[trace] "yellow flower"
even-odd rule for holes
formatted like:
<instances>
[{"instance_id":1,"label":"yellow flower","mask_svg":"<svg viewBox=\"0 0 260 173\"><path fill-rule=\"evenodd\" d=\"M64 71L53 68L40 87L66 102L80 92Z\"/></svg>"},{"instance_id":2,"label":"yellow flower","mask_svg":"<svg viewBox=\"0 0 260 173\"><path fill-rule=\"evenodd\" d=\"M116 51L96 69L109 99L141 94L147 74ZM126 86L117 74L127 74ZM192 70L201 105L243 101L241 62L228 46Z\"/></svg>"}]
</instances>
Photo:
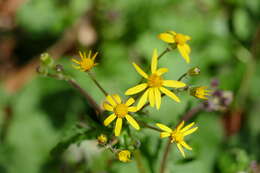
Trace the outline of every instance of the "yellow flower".
<instances>
[{"instance_id":1,"label":"yellow flower","mask_svg":"<svg viewBox=\"0 0 260 173\"><path fill-rule=\"evenodd\" d=\"M104 125L107 126L115 119L117 118L115 128L114 130L115 136L119 136L121 131L123 118L126 118L130 125L136 129L139 130L140 128L137 122L136 121L128 112L136 112L137 110L135 106L130 106L136 101L132 98L130 98L124 103L122 103L120 96L115 94L116 95L109 95L106 97L106 101L103 104L103 106L105 110L113 112L113 114L109 115L104 121Z\"/></svg>"},{"instance_id":2,"label":"yellow flower","mask_svg":"<svg viewBox=\"0 0 260 173\"><path fill-rule=\"evenodd\" d=\"M165 42L171 44L176 44L179 51L181 55L185 60L188 64L190 61L190 59L189 55L191 51L191 50L189 46L186 42L192 39L190 38L192 37L183 34L177 33L173 31L167 31L169 32L162 33L158 35L159 39L160 39Z\"/></svg>"},{"instance_id":3,"label":"yellow flower","mask_svg":"<svg viewBox=\"0 0 260 173\"><path fill-rule=\"evenodd\" d=\"M157 49L154 49L152 58L151 67L151 75L146 74L137 64L133 63L133 65L137 72L143 77L148 80L146 82L138 85L129 89L125 92L125 95L132 95L140 92L146 89L139 101L137 108L138 110L143 107L144 104L149 100L151 106L154 107L155 104L158 110L159 109L161 104L161 93L165 94L177 102L180 102L180 100L174 93L164 87L166 87L181 88L186 86L186 84L185 83L174 80L165 80L161 77L165 72L169 72L167 68L161 68L157 69L158 57Z\"/></svg>"},{"instance_id":4,"label":"yellow flower","mask_svg":"<svg viewBox=\"0 0 260 173\"><path fill-rule=\"evenodd\" d=\"M208 87L204 86L200 86L202 87L195 87L190 90L190 95L191 95L197 98L206 100L209 99L205 96L210 96L211 94L210 95L211 90L207 90Z\"/></svg>"},{"instance_id":5,"label":"yellow flower","mask_svg":"<svg viewBox=\"0 0 260 173\"><path fill-rule=\"evenodd\" d=\"M130 160L131 154L132 153L128 150L123 150L119 152L118 155L118 159L122 162L128 162L132 160Z\"/></svg>"},{"instance_id":6,"label":"yellow flower","mask_svg":"<svg viewBox=\"0 0 260 173\"><path fill-rule=\"evenodd\" d=\"M92 53L90 50L88 56L86 56L86 52L79 52L79 53L81 60L82 61L75 60L77 59L72 59L73 62L77 64L78 65L74 65L72 66L76 69L78 69L82 71L88 71L92 69L93 67L97 65L97 63L95 63L95 59L98 53L96 52L93 56L91 55Z\"/></svg>"},{"instance_id":7,"label":"yellow flower","mask_svg":"<svg viewBox=\"0 0 260 173\"><path fill-rule=\"evenodd\" d=\"M98 139L99 144L106 144L107 142L107 136L103 134L102 134L100 135L99 135L97 139Z\"/></svg>"},{"instance_id":8,"label":"yellow flower","mask_svg":"<svg viewBox=\"0 0 260 173\"><path fill-rule=\"evenodd\" d=\"M193 150L192 149L184 140L184 137L190 134L195 132L198 128L199 127L195 127L191 128L195 123L194 122L188 125L183 128L184 124L184 121L183 121L173 130L165 125L158 123L156 124L159 128L163 130L164 131L160 133L160 137L162 138L169 137L171 141L169 142L173 143L173 142L177 144L177 147L179 151L180 151L183 156L184 158L185 156L185 154L183 148L184 147L189 150Z\"/></svg>"}]
</instances>

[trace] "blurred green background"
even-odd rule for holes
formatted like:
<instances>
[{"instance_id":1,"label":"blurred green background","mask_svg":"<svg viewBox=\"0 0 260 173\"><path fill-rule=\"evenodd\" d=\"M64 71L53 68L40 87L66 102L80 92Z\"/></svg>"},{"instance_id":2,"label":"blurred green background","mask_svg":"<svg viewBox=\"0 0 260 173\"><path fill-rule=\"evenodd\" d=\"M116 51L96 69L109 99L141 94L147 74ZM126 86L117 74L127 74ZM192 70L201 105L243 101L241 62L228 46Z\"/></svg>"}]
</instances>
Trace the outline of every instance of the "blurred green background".
<instances>
[{"instance_id":1,"label":"blurred green background","mask_svg":"<svg viewBox=\"0 0 260 173\"><path fill-rule=\"evenodd\" d=\"M193 38L189 43L192 49L190 64L186 64L177 51L169 52L160 62L160 66L169 68L166 78L176 79L192 67L197 66L201 67L201 76L184 80L188 83L195 86L205 85L209 86L213 79L219 80L219 88L233 92L234 100L227 110L210 112L203 111L195 118L199 131L190 137L188 141L193 148L193 152L187 152L188 158L183 159L175 146L170 154L167 167L167 172L180 173L231 173L246 172L255 173L260 172L260 123L259 106L260 66L259 62L260 48L260 0L255 0L107 0L6 0L0 2L0 133L1 140L0 147L0 173L35 173L42 172L81 173L85 172L96 173L138 172L135 161L125 164L115 160L114 155L109 151L104 151L96 146L96 139L77 139L80 145L73 144L66 150L55 155L49 153L59 142L70 138L72 134L81 133L80 129L76 128L75 123L87 121L87 116L92 112L82 96L66 82L40 76L35 73L40 53L48 52L62 64L66 72L71 75L101 104L104 99L102 93L97 89L87 75L72 68L70 59L77 56L78 50L87 50L91 49L99 52L97 60L99 64L94 70L97 80L111 93L118 93L123 96L124 91L138 82L140 78L130 63L134 61L144 67L149 65L153 48L158 48L159 52L163 51L167 45L156 38L159 33L170 30L189 35ZM159 140L159 134L146 128L136 135L141 142L141 155L146 172L158 172L166 140ZM165 97L159 112L154 109L148 109L153 121L168 124L176 123L188 107L194 107L202 102L184 93L180 95L182 102L179 104Z\"/></svg>"}]
</instances>

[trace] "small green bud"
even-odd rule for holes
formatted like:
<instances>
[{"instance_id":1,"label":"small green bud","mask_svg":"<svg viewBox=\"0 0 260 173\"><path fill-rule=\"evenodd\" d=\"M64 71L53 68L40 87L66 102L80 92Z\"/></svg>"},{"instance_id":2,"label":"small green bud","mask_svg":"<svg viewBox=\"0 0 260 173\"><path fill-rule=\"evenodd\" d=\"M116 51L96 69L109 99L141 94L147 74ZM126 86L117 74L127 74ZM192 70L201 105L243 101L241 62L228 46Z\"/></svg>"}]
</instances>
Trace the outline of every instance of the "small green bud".
<instances>
[{"instance_id":1,"label":"small green bud","mask_svg":"<svg viewBox=\"0 0 260 173\"><path fill-rule=\"evenodd\" d=\"M192 68L187 72L189 76L195 76L199 75L201 70L200 69L199 67L195 67L193 68Z\"/></svg>"},{"instance_id":2,"label":"small green bud","mask_svg":"<svg viewBox=\"0 0 260 173\"><path fill-rule=\"evenodd\" d=\"M55 70L60 73L61 72L65 71L64 70L63 66L61 64L57 64L55 67Z\"/></svg>"},{"instance_id":3,"label":"small green bud","mask_svg":"<svg viewBox=\"0 0 260 173\"><path fill-rule=\"evenodd\" d=\"M54 62L53 58L47 53L43 53L40 58L42 64L47 65L45 66L52 67L54 63Z\"/></svg>"}]
</instances>

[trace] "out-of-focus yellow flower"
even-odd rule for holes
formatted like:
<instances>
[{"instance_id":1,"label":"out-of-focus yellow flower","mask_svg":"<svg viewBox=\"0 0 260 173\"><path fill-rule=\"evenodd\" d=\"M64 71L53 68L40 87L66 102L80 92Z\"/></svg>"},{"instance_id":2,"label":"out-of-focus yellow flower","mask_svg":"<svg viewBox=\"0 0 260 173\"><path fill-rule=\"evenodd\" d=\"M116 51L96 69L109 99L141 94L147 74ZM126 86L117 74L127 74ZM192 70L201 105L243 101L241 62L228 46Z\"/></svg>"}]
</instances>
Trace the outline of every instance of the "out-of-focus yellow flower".
<instances>
[{"instance_id":1,"label":"out-of-focus yellow flower","mask_svg":"<svg viewBox=\"0 0 260 173\"><path fill-rule=\"evenodd\" d=\"M117 118L115 128L114 130L115 136L119 136L121 131L123 118L126 118L130 125L136 129L139 130L140 128L137 122L136 121L128 112L136 112L137 110L135 106L130 106L136 101L132 98L130 98L124 103L122 103L120 96L116 94L112 95L108 95L106 98L106 100L103 104L103 106L105 110L113 112L113 114L109 115L104 121L104 125L107 126L115 119Z\"/></svg>"},{"instance_id":2,"label":"out-of-focus yellow flower","mask_svg":"<svg viewBox=\"0 0 260 173\"><path fill-rule=\"evenodd\" d=\"M76 69L78 69L82 71L88 71L92 69L93 67L97 65L97 63L95 63L95 59L98 53L99 52L94 53L93 57L92 54L91 56L92 52L90 50L88 56L86 56L86 52L79 52L79 53L81 60L79 61L75 59L72 59L73 62L77 64L78 65L74 65L72 66Z\"/></svg>"},{"instance_id":3,"label":"out-of-focus yellow flower","mask_svg":"<svg viewBox=\"0 0 260 173\"><path fill-rule=\"evenodd\" d=\"M119 152L118 155L118 159L122 162L130 162L131 160L130 161L131 153L129 150L123 150Z\"/></svg>"},{"instance_id":4,"label":"out-of-focus yellow flower","mask_svg":"<svg viewBox=\"0 0 260 173\"><path fill-rule=\"evenodd\" d=\"M185 158L185 154L183 148L183 147L189 150L193 150L192 149L184 140L184 137L190 134L195 132L198 128L199 127L195 127L191 128L195 123L194 122L188 125L183 128L184 124L184 121L182 121L174 130L165 125L158 123L156 124L159 128L163 130L164 131L160 133L160 137L162 138L169 137L171 143L176 143L178 149Z\"/></svg>"},{"instance_id":5,"label":"out-of-focus yellow flower","mask_svg":"<svg viewBox=\"0 0 260 173\"><path fill-rule=\"evenodd\" d=\"M210 94L211 90L207 90L208 87L206 86L202 86L198 87L195 87L190 90L190 95L191 95L197 98L207 100L208 98L206 97L212 95Z\"/></svg>"},{"instance_id":6,"label":"out-of-focus yellow flower","mask_svg":"<svg viewBox=\"0 0 260 173\"><path fill-rule=\"evenodd\" d=\"M102 134L100 135L99 135L97 139L98 139L99 144L106 144L107 142L107 136L103 134Z\"/></svg>"},{"instance_id":7,"label":"out-of-focus yellow flower","mask_svg":"<svg viewBox=\"0 0 260 173\"><path fill-rule=\"evenodd\" d=\"M169 32L165 32L158 35L158 38L167 43L172 44L176 44L179 51L181 55L185 60L188 64L190 62L190 58L189 55L191 51L191 50L190 46L186 43L187 41L191 40L191 37L183 34L177 33L173 31L167 31Z\"/></svg>"},{"instance_id":8,"label":"out-of-focus yellow flower","mask_svg":"<svg viewBox=\"0 0 260 173\"><path fill-rule=\"evenodd\" d=\"M146 82L133 87L129 89L125 92L125 95L131 95L136 94L144 90L146 90L145 91L140 99L138 104L137 107L138 110L143 107L145 103L149 100L151 106L154 107L156 104L156 108L159 109L161 104L161 93L165 94L177 102L180 102L180 100L174 93L164 87L181 88L186 86L186 84L184 83L179 81L173 80L165 80L161 77L165 72L169 72L167 68L161 68L157 69L158 60L158 56L157 49L154 49L152 58L151 67L151 75L146 74L137 64L133 63L133 65L137 72L143 77L148 80Z\"/></svg>"}]
</instances>

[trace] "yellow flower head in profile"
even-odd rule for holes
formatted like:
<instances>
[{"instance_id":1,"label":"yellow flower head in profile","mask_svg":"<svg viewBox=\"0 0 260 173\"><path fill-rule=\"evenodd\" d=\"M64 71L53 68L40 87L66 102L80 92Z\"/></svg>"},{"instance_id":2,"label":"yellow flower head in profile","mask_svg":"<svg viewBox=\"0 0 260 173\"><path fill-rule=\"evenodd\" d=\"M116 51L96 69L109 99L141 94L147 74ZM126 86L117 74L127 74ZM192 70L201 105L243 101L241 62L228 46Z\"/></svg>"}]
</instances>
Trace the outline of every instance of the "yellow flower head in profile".
<instances>
[{"instance_id":1,"label":"yellow flower head in profile","mask_svg":"<svg viewBox=\"0 0 260 173\"><path fill-rule=\"evenodd\" d=\"M151 74L149 75L144 72L137 64L133 63L133 65L137 72L148 81L145 82L129 89L125 92L125 95L132 95L140 92L144 90L146 90L145 91L140 99L138 104L137 107L138 110L143 107L145 103L149 100L151 106L154 107L156 104L156 108L159 109L161 104L161 93L165 94L177 102L180 102L180 100L174 93L164 87L181 88L186 86L186 84L184 83L179 81L173 80L165 80L161 77L165 72L169 72L167 68L161 68L157 69L158 57L157 49L154 49L152 58L151 67Z\"/></svg>"},{"instance_id":2,"label":"yellow flower head in profile","mask_svg":"<svg viewBox=\"0 0 260 173\"><path fill-rule=\"evenodd\" d=\"M103 104L103 106L105 110L113 112L112 114L107 117L104 121L104 125L107 126L114 120L117 118L115 128L114 130L115 136L119 136L121 131L123 119L126 118L126 119L131 126L138 130L140 129L139 125L138 124L134 118L130 115L129 116L129 112L136 112L137 110L135 106L130 106L136 101L132 98L130 98L124 103L122 102L120 96L115 94L116 95L109 95L106 97L106 101Z\"/></svg>"},{"instance_id":3,"label":"yellow flower head in profile","mask_svg":"<svg viewBox=\"0 0 260 173\"><path fill-rule=\"evenodd\" d=\"M160 39L165 42L171 44L176 44L179 51L181 55L185 60L188 64L190 61L190 59L189 55L191 51L191 50L189 46L186 42L192 39L190 38L192 37L183 34L177 33L173 31L167 31L169 32L162 33L158 35L159 39Z\"/></svg>"},{"instance_id":4,"label":"yellow flower head in profile","mask_svg":"<svg viewBox=\"0 0 260 173\"><path fill-rule=\"evenodd\" d=\"M131 153L129 150L123 150L119 152L118 155L118 159L122 162L130 162L131 160L130 161Z\"/></svg>"},{"instance_id":5,"label":"yellow flower head in profile","mask_svg":"<svg viewBox=\"0 0 260 173\"><path fill-rule=\"evenodd\" d=\"M165 125L158 123L156 124L159 128L163 130L164 131L160 133L160 137L162 138L169 137L171 142L172 143L176 143L177 145L178 150L180 151L183 156L184 158L185 156L185 154L183 148L184 147L189 150L193 150L192 149L184 140L184 137L190 134L195 132L198 128L199 127L195 127L191 128L195 123L194 122L188 125L183 128L184 124L184 121L183 121L173 130Z\"/></svg>"},{"instance_id":6,"label":"yellow flower head in profile","mask_svg":"<svg viewBox=\"0 0 260 173\"><path fill-rule=\"evenodd\" d=\"M210 94L211 90L207 90L208 87L204 86L200 86L202 87L195 87L190 90L190 94L195 97L201 99L207 100L208 98L206 97L212 95Z\"/></svg>"},{"instance_id":7,"label":"yellow flower head in profile","mask_svg":"<svg viewBox=\"0 0 260 173\"><path fill-rule=\"evenodd\" d=\"M97 65L97 63L95 63L95 59L98 53L96 52L93 56L91 55L92 53L90 50L88 56L86 56L86 52L79 52L79 53L81 60L79 61L75 59L72 59L73 62L77 64L78 65L74 65L72 66L76 69L78 69L82 71L88 71L92 69L93 67Z\"/></svg>"},{"instance_id":8,"label":"yellow flower head in profile","mask_svg":"<svg viewBox=\"0 0 260 173\"><path fill-rule=\"evenodd\" d=\"M101 144L106 144L107 142L107 136L103 134L99 135L97 139L98 139L98 143Z\"/></svg>"}]
</instances>

